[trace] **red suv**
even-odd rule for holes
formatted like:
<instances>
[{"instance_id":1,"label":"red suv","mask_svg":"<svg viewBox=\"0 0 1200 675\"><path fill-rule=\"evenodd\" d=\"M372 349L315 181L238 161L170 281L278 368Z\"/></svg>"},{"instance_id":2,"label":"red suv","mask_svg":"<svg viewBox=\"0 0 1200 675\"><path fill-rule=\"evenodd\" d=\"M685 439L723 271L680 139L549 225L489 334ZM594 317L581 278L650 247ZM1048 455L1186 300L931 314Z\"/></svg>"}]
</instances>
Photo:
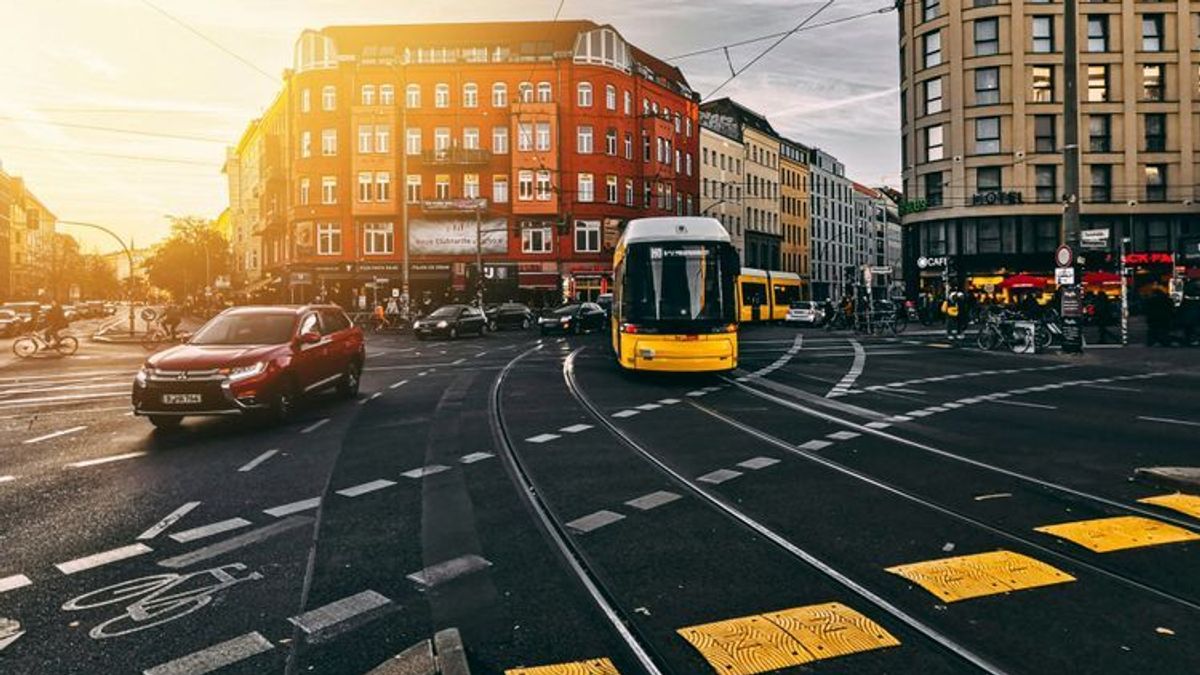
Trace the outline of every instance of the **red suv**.
<instances>
[{"instance_id":1,"label":"red suv","mask_svg":"<svg viewBox=\"0 0 1200 675\"><path fill-rule=\"evenodd\" d=\"M281 422L290 418L302 396L332 386L346 397L356 396L365 359L364 335L337 306L303 306L263 306L231 308L212 318L185 343L151 355L136 375L132 395L134 414L145 416L158 428L176 428L185 416L235 415L252 412Z\"/></svg>"}]
</instances>

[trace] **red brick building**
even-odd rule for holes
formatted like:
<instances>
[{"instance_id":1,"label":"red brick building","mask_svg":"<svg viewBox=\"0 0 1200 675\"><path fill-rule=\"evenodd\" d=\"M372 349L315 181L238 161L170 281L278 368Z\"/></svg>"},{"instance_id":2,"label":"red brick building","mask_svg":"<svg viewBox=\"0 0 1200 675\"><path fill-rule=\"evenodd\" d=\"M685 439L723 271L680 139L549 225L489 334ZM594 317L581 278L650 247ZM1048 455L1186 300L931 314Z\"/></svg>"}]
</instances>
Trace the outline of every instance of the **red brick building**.
<instances>
[{"instance_id":1,"label":"red brick building","mask_svg":"<svg viewBox=\"0 0 1200 675\"><path fill-rule=\"evenodd\" d=\"M303 33L296 45L294 69L287 73L283 92L265 118L283 120L253 176L238 174L243 194L248 181L261 181L264 189L249 194L273 195L278 176L287 176L282 208L262 209L255 231L268 282L274 282L282 299L305 300L322 293L344 304L356 296L381 297L403 286L406 240L411 294L417 302L427 293L437 301L473 294L477 255L481 256L488 300L516 298L540 304L558 302L565 294L591 297L604 289L611 274L611 249L625 220L641 216L696 213L699 178L698 98L679 70L626 43L614 28L587 21L332 27Z\"/></svg>"}]
</instances>

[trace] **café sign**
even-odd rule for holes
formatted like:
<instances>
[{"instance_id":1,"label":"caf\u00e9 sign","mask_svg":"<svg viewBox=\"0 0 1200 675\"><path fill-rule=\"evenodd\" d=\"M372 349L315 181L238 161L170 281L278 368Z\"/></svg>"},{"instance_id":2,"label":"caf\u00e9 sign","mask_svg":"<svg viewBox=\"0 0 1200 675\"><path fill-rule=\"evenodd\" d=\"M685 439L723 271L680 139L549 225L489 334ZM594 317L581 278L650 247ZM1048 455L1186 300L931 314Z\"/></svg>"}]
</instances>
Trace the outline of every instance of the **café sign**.
<instances>
[{"instance_id":1,"label":"caf\u00e9 sign","mask_svg":"<svg viewBox=\"0 0 1200 675\"><path fill-rule=\"evenodd\" d=\"M477 225L473 218L452 219L416 219L410 222L410 246L413 254L424 255L472 255L477 253ZM482 254L502 254L507 252L508 235L507 222L503 219L483 220L478 227L482 234Z\"/></svg>"}]
</instances>

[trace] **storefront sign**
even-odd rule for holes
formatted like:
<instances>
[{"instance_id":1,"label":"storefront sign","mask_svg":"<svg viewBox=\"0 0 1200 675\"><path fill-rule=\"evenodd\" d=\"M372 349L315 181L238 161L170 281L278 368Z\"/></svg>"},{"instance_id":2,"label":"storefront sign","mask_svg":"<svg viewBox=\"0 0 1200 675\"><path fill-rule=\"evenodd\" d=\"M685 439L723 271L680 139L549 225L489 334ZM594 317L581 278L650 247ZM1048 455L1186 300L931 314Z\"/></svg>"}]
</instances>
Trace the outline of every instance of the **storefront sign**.
<instances>
[{"instance_id":1,"label":"storefront sign","mask_svg":"<svg viewBox=\"0 0 1200 675\"><path fill-rule=\"evenodd\" d=\"M972 196L972 206L1006 205L1023 204L1023 193L1016 191L1003 192L993 191L982 193L977 193Z\"/></svg>"},{"instance_id":2,"label":"storefront sign","mask_svg":"<svg viewBox=\"0 0 1200 675\"><path fill-rule=\"evenodd\" d=\"M1109 243L1110 229L1092 229L1090 230L1080 230L1080 244L1082 248L1094 250L1105 250L1109 248Z\"/></svg>"},{"instance_id":3,"label":"storefront sign","mask_svg":"<svg viewBox=\"0 0 1200 675\"><path fill-rule=\"evenodd\" d=\"M477 251L477 224L472 218L450 218L446 219L417 219L410 222L410 247L414 255L474 255ZM503 219L491 219L482 221L478 228L482 233L482 254L501 254L507 252L508 233L507 222Z\"/></svg>"},{"instance_id":4,"label":"storefront sign","mask_svg":"<svg viewBox=\"0 0 1200 675\"><path fill-rule=\"evenodd\" d=\"M313 280L312 274L308 272L294 272L290 274L289 280L291 285L308 285L312 284Z\"/></svg>"},{"instance_id":5,"label":"storefront sign","mask_svg":"<svg viewBox=\"0 0 1200 675\"><path fill-rule=\"evenodd\" d=\"M945 256L933 257L927 257L923 256L918 258L917 263L918 268L922 269L937 268L945 267L947 258Z\"/></svg>"},{"instance_id":6,"label":"storefront sign","mask_svg":"<svg viewBox=\"0 0 1200 675\"><path fill-rule=\"evenodd\" d=\"M387 273L392 272L397 273L401 271L401 263L397 262L362 262L358 264L358 271L364 273Z\"/></svg>"},{"instance_id":7,"label":"storefront sign","mask_svg":"<svg viewBox=\"0 0 1200 675\"><path fill-rule=\"evenodd\" d=\"M898 207L900 215L903 215L925 211L928 207L928 202L924 199L916 199L912 200L907 200L900 202Z\"/></svg>"},{"instance_id":8,"label":"storefront sign","mask_svg":"<svg viewBox=\"0 0 1200 675\"><path fill-rule=\"evenodd\" d=\"M1157 264L1174 265L1174 256L1170 253L1127 253L1124 258L1125 265L1146 265Z\"/></svg>"},{"instance_id":9,"label":"storefront sign","mask_svg":"<svg viewBox=\"0 0 1200 675\"><path fill-rule=\"evenodd\" d=\"M488 203L487 199L479 198L475 199L466 199L423 201L421 205L424 211L466 211L483 210L487 209Z\"/></svg>"}]
</instances>

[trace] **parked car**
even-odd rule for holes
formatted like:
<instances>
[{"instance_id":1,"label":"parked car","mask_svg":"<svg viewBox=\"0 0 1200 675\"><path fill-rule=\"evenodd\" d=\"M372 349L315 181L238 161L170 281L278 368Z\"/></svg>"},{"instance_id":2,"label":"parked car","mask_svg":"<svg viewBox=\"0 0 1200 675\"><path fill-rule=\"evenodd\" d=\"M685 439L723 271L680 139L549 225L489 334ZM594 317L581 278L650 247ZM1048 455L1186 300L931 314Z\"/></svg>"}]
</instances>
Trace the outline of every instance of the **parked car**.
<instances>
[{"instance_id":1,"label":"parked car","mask_svg":"<svg viewBox=\"0 0 1200 675\"><path fill-rule=\"evenodd\" d=\"M607 317L603 309L596 303L587 302L578 304L571 304L552 310L540 318L539 325L543 335L558 332L580 334L593 330L604 330L607 322Z\"/></svg>"},{"instance_id":2,"label":"parked car","mask_svg":"<svg viewBox=\"0 0 1200 675\"><path fill-rule=\"evenodd\" d=\"M436 336L443 336L453 340L462 335L471 334L482 335L486 329L487 320L483 311L475 307L455 304L440 307L424 317L415 321L413 325L414 333L420 341Z\"/></svg>"},{"instance_id":3,"label":"parked car","mask_svg":"<svg viewBox=\"0 0 1200 675\"><path fill-rule=\"evenodd\" d=\"M75 305L62 305L61 307L63 311L64 317L68 322L72 322L80 318L79 312Z\"/></svg>"},{"instance_id":4,"label":"parked car","mask_svg":"<svg viewBox=\"0 0 1200 675\"><path fill-rule=\"evenodd\" d=\"M343 397L357 396L365 355L363 333L339 307L328 305L300 306L250 306L227 309L208 322L186 342L149 356L135 377L132 395L134 414L147 417L158 429L176 428L184 417L253 414L283 422L291 417L304 396L334 386Z\"/></svg>"},{"instance_id":5,"label":"parked car","mask_svg":"<svg viewBox=\"0 0 1200 675\"><path fill-rule=\"evenodd\" d=\"M38 311L40 316L44 316L44 313L39 302L16 302L3 304L0 308L15 312L21 323L18 331L26 331L31 330L35 327L32 324L33 311Z\"/></svg>"},{"instance_id":6,"label":"parked car","mask_svg":"<svg viewBox=\"0 0 1200 675\"><path fill-rule=\"evenodd\" d=\"M602 293L597 298L596 303L605 311L606 317L611 318L612 313L613 295L612 293Z\"/></svg>"},{"instance_id":7,"label":"parked car","mask_svg":"<svg viewBox=\"0 0 1200 675\"><path fill-rule=\"evenodd\" d=\"M527 329L535 323L535 317L533 311L527 306L522 303L510 303L499 304L485 310L488 321L488 328L493 331L508 328L514 328Z\"/></svg>"},{"instance_id":8,"label":"parked car","mask_svg":"<svg viewBox=\"0 0 1200 675\"><path fill-rule=\"evenodd\" d=\"M20 333L23 322L15 311L8 309L0 309L0 337L11 337Z\"/></svg>"},{"instance_id":9,"label":"parked car","mask_svg":"<svg viewBox=\"0 0 1200 675\"><path fill-rule=\"evenodd\" d=\"M785 323L794 323L810 325L817 325L821 321L823 313L818 304L812 301L795 301L790 304L786 315L784 319Z\"/></svg>"}]
</instances>

